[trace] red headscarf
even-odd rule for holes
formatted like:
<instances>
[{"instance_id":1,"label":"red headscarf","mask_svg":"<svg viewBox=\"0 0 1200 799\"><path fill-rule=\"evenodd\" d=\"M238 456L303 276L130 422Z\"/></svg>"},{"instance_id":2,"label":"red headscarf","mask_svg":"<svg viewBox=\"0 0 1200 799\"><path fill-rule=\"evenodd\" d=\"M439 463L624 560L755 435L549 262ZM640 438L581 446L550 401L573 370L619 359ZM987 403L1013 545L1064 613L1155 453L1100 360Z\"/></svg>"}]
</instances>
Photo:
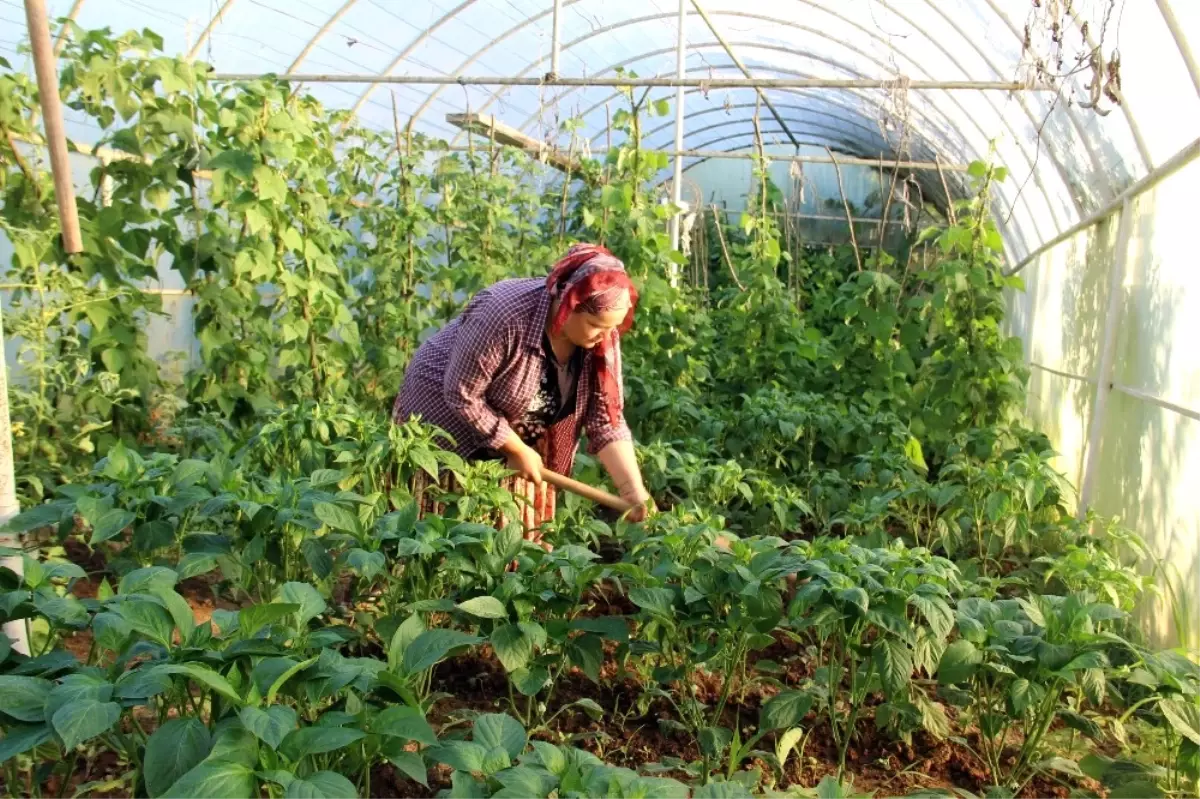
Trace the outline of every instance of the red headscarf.
<instances>
[{"instance_id":1,"label":"red headscarf","mask_svg":"<svg viewBox=\"0 0 1200 799\"><path fill-rule=\"evenodd\" d=\"M555 264L548 277L546 285L551 297L560 300L558 309L550 324L551 333L559 332L572 312L599 313L622 307L625 295L629 297L629 308L621 324L593 348L589 360L594 371L599 391L613 425L620 423L622 398L616 376L615 345L619 337L631 327L639 295L625 271L624 264L603 246L581 243L572 246L564 257Z\"/></svg>"}]
</instances>

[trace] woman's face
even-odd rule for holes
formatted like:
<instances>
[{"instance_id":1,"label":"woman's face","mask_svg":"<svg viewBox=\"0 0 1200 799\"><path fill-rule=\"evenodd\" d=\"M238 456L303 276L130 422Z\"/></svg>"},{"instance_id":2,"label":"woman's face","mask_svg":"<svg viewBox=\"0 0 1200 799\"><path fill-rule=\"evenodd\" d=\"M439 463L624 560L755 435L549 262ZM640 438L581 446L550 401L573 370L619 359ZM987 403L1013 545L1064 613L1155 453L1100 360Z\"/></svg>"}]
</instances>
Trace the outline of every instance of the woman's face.
<instances>
[{"instance_id":1,"label":"woman's face","mask_svg":"<svg viewBox=\"0 0 1200 799\"><path fill-rule=\"evenodd\" d=\"M576 346L589 349L594 347L621 325L629 310L628 297L615 309L592 313L578 310L568 315L562 329L562 334Z\"/></svg>"}]
</instances>

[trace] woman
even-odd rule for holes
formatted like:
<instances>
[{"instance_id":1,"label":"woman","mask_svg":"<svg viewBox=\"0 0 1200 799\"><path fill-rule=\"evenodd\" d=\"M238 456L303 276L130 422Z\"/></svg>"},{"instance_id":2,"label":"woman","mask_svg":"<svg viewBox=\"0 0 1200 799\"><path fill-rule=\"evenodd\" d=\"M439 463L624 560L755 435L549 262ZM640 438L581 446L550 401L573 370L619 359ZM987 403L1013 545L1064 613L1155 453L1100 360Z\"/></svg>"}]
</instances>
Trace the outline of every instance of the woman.
<instances>
[{"instance_id":1,"label":"woman","mask_svg":"<svg viewBox=\"0 0 1200 799\"><path fill-rule=\"evenodd\" d=\"M443 444L468 459L504 459L517 476L509 482L510 491L529 500L523 519L528 537L537 540L535 529L554 515L554 488L542 480L542 468L569 475L582 431L588 435L589 449L609 473L622 498L637 506L627 516L634 521L644 518L647 494L635 457L631 433L623 417L619 336L631 327L638 296L620 260L600 245L577 244L553 267L547 279L510 279L494 284L473 298L461 315L421 345L410 364L393 410L393 420L401 423L413 415L447 432L454 440Z\"/></svg>"}]
</instances>

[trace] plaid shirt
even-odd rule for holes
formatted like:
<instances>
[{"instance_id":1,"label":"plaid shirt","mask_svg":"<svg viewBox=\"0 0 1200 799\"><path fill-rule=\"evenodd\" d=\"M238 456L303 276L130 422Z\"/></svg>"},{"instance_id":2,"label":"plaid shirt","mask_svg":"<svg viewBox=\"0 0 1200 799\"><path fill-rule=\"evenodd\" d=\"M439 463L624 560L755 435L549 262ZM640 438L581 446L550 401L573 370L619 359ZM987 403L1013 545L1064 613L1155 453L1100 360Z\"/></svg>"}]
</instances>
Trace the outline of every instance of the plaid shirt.
<instances>
[{"instance_id":1,"label":"plaid shirt","mask_svg":"<svg viewBox=\"0 0 1200 799\"><path fill-rule=\"evenodd\" d=\"M400 422L413 415L448 432L457 443L453 450L466 458L482 448L496 450L512 433L511 424L524 416L546 369L543 336L551 302L543 279L506 279L476 294L461 315L419 347L405 374L404 382L393 408L393 421ZM574 410L548 428L551 456L545 466L556 472L570 474L581 431L586 431L591 455L616 440L633 440L623 418L613 426L598 391L593 369L585 365L578 378ZM618 386L622 389L619 345L614 348Z\"/></svg>"}]
</instances>

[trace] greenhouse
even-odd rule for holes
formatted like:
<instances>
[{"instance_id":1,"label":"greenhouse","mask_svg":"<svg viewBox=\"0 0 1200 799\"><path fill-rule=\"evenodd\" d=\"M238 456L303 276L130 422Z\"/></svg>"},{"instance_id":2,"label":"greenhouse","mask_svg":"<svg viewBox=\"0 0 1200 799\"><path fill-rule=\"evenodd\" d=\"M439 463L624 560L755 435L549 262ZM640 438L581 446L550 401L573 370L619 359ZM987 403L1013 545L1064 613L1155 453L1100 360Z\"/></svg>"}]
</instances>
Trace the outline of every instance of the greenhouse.
<instances>
[{"instance_id":1,"label":"greenhouse","mask_svg":"<svg viewBox=\"0 0 1200 799\"><path fill-rule=\"evenodd\" d=\"M0 712L0 797L648 797L1194 797L1200 794L1200 317L1195 188L1200 180L1200 3L1181 0L0 0Z\"/></svg>"}]
</instances>

